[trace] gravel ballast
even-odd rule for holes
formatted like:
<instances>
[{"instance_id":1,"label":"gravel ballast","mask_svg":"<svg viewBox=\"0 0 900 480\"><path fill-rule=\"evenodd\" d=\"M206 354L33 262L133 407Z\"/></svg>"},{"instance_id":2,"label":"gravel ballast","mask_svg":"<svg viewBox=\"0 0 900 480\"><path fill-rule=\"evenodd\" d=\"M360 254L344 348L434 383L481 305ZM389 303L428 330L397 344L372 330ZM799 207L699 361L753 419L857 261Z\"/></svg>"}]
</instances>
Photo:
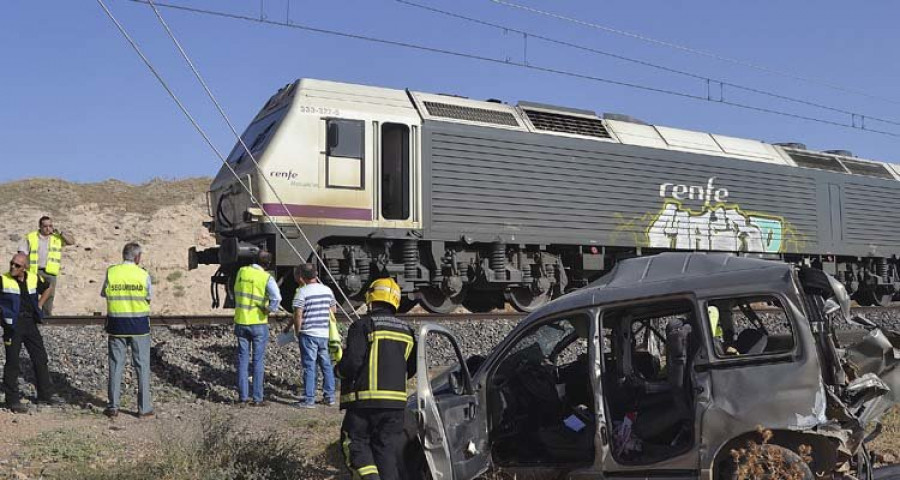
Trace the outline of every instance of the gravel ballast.
<instances>
[{"instance_id":1,"label":"gravel ballast","mask_svg":"<svg viewBox=\"0 0 900 480\"><path fill-rule=\"evenodd\" d=\"M200 398L215 402L232 402L234 398L236 340L231 326L201 326L197 327L153 327L151 356L153 396L156 401L182 401ZM74 405L100 407L106 403L107 361L107 337L100 326L79 327L69 326L54 326L50 323L41 327L50 360L50 367L54 383L60 395ZM266 357L266 395L274 398L293 399L302 389L302 375L298 344L276 347L275 336L284 324L273 323L270 332L270 340ZM517 322L513 320L479 320L446 322L442 324L454 333L464 356L486 354L510 332ZM877 310L865 309L862 313L876 323L900 331L900 313L895 310ZM456 360L449 343L440 341L429 349L430 365L448 365ZM23 348L21 389L26 396L34 396L32 367ZM134 374L129 365L125 370L123 401L132 403L135 389ZM0 348L0 361L5 362L4 354Z\"/></svg>"}]
</instances>

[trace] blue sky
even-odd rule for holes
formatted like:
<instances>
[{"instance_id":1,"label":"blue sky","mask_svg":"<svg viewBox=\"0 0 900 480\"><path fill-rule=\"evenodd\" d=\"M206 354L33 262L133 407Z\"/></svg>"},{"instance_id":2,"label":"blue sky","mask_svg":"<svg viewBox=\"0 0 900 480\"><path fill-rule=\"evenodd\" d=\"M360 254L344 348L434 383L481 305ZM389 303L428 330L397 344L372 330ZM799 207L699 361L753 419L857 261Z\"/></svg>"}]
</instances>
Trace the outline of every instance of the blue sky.
<instances>
[{"instance_id":1,"label":"blue sky","mask_svg":"<svg viewBox=\"0 0 900 480\"><path fill-rule=\"evenodd\" d=\"M116 178L132 182L215 174L220 164L117 31L95 0L46 2L15 0L5 3L0 23L0 54L4 67L0 80L0 181L32 177L58 177L82 182ZM800 2L644 1L628 2L509 0L515 3L631 32L867 93L867 97L666 48L483 0L413 0L419 3L570 42L874 117L900 121L900 64L892 59L900 42L900 5L895 2L853 2L825 0ZM460 95L478 99L497 98L513 104L522 100L628 114L656 124L776 142L797 140L814 149L847 149L862 157L900 163L900 138L809 122L499 64L481 62L254 23L160 9L240 131L274 91L294 79L307 77ZM522 36L451 18L389 0L352 1L272 0L168 0L172 3L259 17L261 9L268 20L290 22L519 62L525 53ZM234 138L200 89L148 6L124 0L105 0L225 154L232 149ZM554 45L531 38L527 46L529 64L705 96L705 83ZM725 89L729 100L847 123L850 116ZM867 121L867 126L900 133L900 126Z\"/></svg>"}]
</instances>

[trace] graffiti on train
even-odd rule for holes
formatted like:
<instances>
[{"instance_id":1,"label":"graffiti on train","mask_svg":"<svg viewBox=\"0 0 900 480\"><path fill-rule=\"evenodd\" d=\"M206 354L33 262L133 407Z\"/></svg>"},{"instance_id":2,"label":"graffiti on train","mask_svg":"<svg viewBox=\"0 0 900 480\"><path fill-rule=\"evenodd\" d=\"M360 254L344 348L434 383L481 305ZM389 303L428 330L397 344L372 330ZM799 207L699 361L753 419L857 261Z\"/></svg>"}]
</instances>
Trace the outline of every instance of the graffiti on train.
<instances>
[{"instance_id":1,"label":"graffiti on train","mask_svg":"<svg viewBox=\"0 0 900 480\"><path fill-rule=\"evenodd\" d=\"M784 251L787 231L786 223L783 217L743 212L738 205L728 204L705 205L698 211L687 208L679 200L665 200L663 207L647 229L648 247L691 250L735 251L767 253L779 253Z\"/></svg>"}]
</instances>

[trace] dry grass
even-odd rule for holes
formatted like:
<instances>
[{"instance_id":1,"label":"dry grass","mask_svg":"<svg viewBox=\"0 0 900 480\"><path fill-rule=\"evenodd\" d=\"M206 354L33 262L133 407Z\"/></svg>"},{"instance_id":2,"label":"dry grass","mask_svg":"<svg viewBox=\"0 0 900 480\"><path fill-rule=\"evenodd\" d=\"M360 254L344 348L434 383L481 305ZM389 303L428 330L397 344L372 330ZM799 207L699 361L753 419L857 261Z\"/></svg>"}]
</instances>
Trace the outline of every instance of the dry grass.
<instances>
[{"instance_id":1,"label":"dry grass","mask_svg":"<svg viewBox=\"0 0 900 480\"><path fill-rule=\"evenodd\" d=\"M195 480L276 480L325 478L329 476L304 457L304 450L295 437L272 431L252 432L238 425L232 414L210 413L200 423L199 432L168 432L160 443L160 448L158 452L133 462L124 461L112 464L76 461L68 468L55 474L53 478L66 478L90 480L126 480L149 479L172 480L190 479Z\"/></svg>"},{"instance_id":2,"label":"dry grass","mask_svg":"<svg viewBox=\"0 0 900 480\"><path fill-rule=\"evenodd\" d=\"M170 181L155 179L141 185L135 185L112 179L97 183L76 183L58 179L40 178L28 179L0 184L0 205L13 202L21 203L23 199L28 199L28 203L51 215L59 215L64 210L77 205L96 204L101 207L143 214L150 214L163 207L190 204L208 189L211 179L206 177Z\"/></svg>"}]
</instances>

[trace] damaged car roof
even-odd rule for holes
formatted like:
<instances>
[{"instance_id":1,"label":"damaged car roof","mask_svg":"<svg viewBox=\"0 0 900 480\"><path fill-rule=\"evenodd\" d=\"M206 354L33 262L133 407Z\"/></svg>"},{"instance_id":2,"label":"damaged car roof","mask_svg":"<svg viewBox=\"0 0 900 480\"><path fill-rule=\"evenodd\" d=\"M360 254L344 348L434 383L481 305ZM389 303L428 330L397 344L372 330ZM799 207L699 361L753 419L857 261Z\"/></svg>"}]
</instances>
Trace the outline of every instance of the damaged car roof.
<instances>
[{"instance_id":1,"label":"damaged car roof","mask_svg":"<svg viewBox=\"0 0 900 480\"><path fill-rule=\"evenodd\" d=\"M648 297L678 294L690 292L702 297L721 295L731 295L749 291L782 290L791 283L792 265L783 262L736 256L731 254L680 252L669 252L652 256L640 257L620 261L610 272L581 290L562 297L535 312L531 317L540 317L556 311L563 311L595 304L613 302Z\"/></svg>"}]
</instances>

